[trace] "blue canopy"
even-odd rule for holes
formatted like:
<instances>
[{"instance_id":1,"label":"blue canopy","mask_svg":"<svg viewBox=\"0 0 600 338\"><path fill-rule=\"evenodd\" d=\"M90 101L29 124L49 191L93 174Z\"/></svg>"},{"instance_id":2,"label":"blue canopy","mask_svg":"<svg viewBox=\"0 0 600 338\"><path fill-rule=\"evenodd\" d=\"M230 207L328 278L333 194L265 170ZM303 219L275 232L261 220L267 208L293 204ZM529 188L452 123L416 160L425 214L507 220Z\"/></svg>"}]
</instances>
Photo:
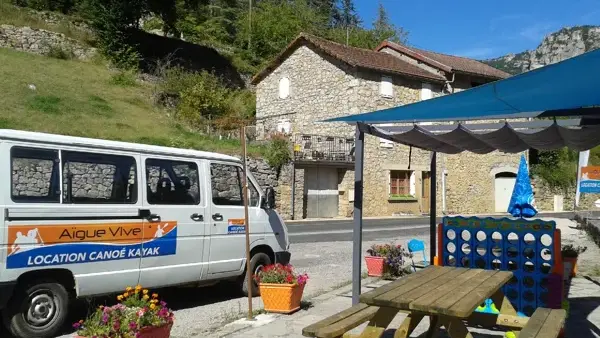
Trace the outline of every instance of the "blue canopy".
<instances>
[{"instance_id":1,"label":"blue canopy","mask_svg":"<svg viewBox=\"0 0 600 338\"><path fill-rule=\"evenodd\" d=\"M405 122L488 119L503 118L535 117L548 110L564 110L600 106L600 48L569 59L508 78L483 85L457 93L406 105L367 113L345 116L326 120L326 122L362 122L366 123Z\"/></svg>"}]
</instances>

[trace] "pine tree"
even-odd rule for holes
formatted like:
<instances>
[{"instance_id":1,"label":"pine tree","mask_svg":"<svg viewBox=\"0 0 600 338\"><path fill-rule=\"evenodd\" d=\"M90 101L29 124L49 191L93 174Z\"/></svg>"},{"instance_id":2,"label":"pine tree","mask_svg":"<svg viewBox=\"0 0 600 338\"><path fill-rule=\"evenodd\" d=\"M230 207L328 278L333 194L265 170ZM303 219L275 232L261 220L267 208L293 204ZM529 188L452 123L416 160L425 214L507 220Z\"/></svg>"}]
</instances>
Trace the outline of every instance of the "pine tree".
<instances>
[{"instance_id":1,"label":"pine tree","mask_svg":"<svg viewBox=\"0 0 600 338\"><path fill-rule=\"evenodd\" d=\"M333 15L333 26L337 28L343 28L347 29L357 27L360 25L361 21L356 11L353 0L339 0L335 13Z\"/></svg>"},{"instance_id":2,"label":"pine tree","mask_svg":"<svg viewBox=\"0 0 600 338\"><path fill-rule=\"evenodd\" d=\"M396 27L390 20L386 10L382 3L380 1L379 5L377 18L373 23L373 33L375 40L379 43L386 40L402 43L406 43L408 33L404 29Z\"/></svg>"}]
</instances>

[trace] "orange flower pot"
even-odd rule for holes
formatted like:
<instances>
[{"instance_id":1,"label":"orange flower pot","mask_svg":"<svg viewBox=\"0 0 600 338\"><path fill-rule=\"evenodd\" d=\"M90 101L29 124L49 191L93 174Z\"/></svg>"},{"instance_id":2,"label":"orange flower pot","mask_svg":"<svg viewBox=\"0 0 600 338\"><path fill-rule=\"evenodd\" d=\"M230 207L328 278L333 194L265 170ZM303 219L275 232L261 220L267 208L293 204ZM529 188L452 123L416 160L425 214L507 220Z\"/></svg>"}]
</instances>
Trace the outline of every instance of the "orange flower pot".
<instances>
[{"instance_id":1,"label":"orange flower pot","mask_svg":"<svg viewBox=\"0 0 600 338\"><path fill-rule=\"evenodd\" d=\"M141 329L138 337L141 338L169 338L172 326L172 324L173 323L165 325L156 327L146 327ZM89 338L82 336L77 335L74 337L79 338Z\"/></svg>"},{"instance_id":2,"label":"orange flower pot","mask_svg":"<svg viewBox=\"0 0 600 338\"><path fill-rule=\"evenodd\" d=\"M577 272L577 262L578 258L576 257L563 257L563 262L566 263L570 263L571 268L570 271L570 277L575 277Z\"/></svg>"},{"instance_id":3,"label":"orange flower pot","mask_svg":"<svg viewBox=\"0 0 600 338\"><path fill-rule=\"evenodd\" d=\"M259 283L260 293L261 298L264 304L264 309L268 312L288 314L296 311L300 309L302 296L305 284L300 285L296 284L281 284Z\"/></svg>"},{"instance_id":4,"label":"orange flower pot","mask_svg":"<svg viewBox=\"0 0 600 338\"><path fill-rule=\"evenodd\" d=\"M383 257L369 256L365 256L366 265L367 265L368 276L377 277L382 277L385 270L385 260Z\"/></svg>"}]
</instances>

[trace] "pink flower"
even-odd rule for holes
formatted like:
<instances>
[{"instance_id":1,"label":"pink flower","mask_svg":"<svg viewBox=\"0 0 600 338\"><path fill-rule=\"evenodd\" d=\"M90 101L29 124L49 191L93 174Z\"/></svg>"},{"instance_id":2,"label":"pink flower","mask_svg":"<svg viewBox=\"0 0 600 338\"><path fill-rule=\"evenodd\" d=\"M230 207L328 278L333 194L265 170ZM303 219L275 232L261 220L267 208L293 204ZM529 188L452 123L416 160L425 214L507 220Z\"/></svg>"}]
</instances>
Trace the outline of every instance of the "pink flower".
<instances>
[{"instance_id":1,"label":"pink flower","mask_svg":"<svg viewBox=\"0 0 600 338\"><path fill-rule=\"evenodd\" d=\"M140 309L137 313L138 317L142 317L146 311L145 308L144 309Z\"/></svg>"},{"instance_id":2,"label":"pink flower","mask_svg":"<svg viewBox=\"0 0 600 338\"><path fill-rule=\"evenodd\" d=\"M77 330L81 328L81 324L77 322L73 324L72 327Z\"/></svg>"},{"instance_id":3,"label":"pink flower","mask_svg":"<svg viewBox=\"0 0 600 338\"><path fill-rule=\"evenodd\" d=\"M130 322L129 325L129 329L131 330L135 330L137 327L137 323L133 322Z\"/></svg>"}]
</instances>

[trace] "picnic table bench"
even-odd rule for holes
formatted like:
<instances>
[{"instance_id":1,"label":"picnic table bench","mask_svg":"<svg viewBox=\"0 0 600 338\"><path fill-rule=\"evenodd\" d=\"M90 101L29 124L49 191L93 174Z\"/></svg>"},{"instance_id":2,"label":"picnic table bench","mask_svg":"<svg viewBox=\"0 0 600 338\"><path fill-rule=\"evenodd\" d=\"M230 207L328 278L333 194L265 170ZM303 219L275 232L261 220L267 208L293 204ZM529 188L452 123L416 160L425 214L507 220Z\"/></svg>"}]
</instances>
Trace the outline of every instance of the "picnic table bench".
<instances>
[{"instance_id":1,"label":"picnic table bench","mask_svg":"<svg viewBox=\"0 0 600 338\"><path fill-rule=\"evenodd\" d=\"M376 338L381 336L398 312L407 312L408 316L396 331L395 338L407 338L426 315L430 318L430 326L426 338L435 337L443 325L451 338L466 338L471 336L464 321L490 327L497 325L522 330L519 338L550 337L557 337L564 320L558 320L551 326L549 321L559 318L562 310L538 309L528 325L529 318L517 316L517 312L501 291L501 287L512 278L512 271L503 271L434 266L430 266L422 270L361 295L359 304L309 326L303 329L303 335L309 337L330 338L346 336L347 332L368 321L367 326L358 337ZM500 310L498 315L473 312L477 307L490 297ZM545 336L539 333L549 332Z\"/></svg>"}]
</instances>

